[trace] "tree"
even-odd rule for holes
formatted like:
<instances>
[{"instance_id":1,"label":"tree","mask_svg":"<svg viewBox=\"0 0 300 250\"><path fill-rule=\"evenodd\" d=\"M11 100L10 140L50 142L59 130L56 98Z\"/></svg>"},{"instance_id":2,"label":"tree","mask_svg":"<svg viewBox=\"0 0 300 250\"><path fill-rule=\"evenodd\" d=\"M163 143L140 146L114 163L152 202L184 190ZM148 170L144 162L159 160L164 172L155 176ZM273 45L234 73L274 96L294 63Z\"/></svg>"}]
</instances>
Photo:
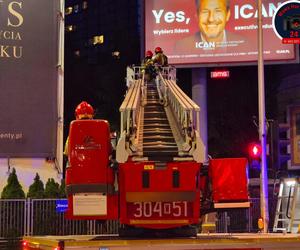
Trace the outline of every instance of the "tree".
<instances>
[{"instance_id":1,"label":"tree","mask_svg":"<svg viewBox=\"0 0 300 250\"><path fill-rule=\"evenodd\" d=\"M42 181L41 182L40 177L37 172L36 175L34 179L34 182L31 186L30 184L29 190L27 194L27 197L30 198L43 198L44 196L44 185Z\"/></svg>"},{"instance_id":2,"label":"tree","mask_svg":"<svg viewBox=\"0 0 300 250\"><path fill-rule=\"evenodd\" d=\"M1 198L4 199L20 199L25 198L25 194L18 180L18 177L17 177L15 168L13 168L12 171L9 176L7 181L7 185L4 188L1 194Z\"/></svg>"},{"instance_id":3,"label":"tree","mask_svg":"<svg viewBox=\"0 0 300 250\"><path fill-rule=\"evenodd\" d=\"M60 193L59 184L55 182L56 181L52 178L49 178L46 184L45 191L45 198L59 198Z\"/></svg>"},{"instance_id":4,"label":"tree","mask_svg":"<svg viewBox=\"0 0 300 250\"><path fill-rule=\"evenodd\" d=\"M66 191L65 180L63 179L61 180L60 191L60 198L66 198L67 194L66 196Z\"/></svg>"}]
</instances>

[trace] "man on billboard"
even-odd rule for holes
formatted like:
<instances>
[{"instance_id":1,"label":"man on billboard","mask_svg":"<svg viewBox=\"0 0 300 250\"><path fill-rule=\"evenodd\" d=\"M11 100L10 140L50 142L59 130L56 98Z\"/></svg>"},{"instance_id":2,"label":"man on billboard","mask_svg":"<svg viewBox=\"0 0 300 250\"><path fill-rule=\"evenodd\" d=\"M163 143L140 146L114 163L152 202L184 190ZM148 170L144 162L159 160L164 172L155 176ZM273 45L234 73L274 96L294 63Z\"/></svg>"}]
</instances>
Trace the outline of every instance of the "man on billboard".
<instances>
[{"instance_id":1,"label":"man on billboard","mask_svg":"<svg viewBox=\"0 0 300 250\"><path fill-rule=\"evenodd\" d=\"M226 51L230 41L231 46L241 46L246 40L242 37L233 33L226 31L226 24L230 17L230 0L196 0L196 5L199 31L193 35L183 39L177 42L175 48L175 52L187 54L194 53L200 53L204 51L208 51L217 50ZM233 42L236 41L236 44Z\"/></svg>"}]
</instances>

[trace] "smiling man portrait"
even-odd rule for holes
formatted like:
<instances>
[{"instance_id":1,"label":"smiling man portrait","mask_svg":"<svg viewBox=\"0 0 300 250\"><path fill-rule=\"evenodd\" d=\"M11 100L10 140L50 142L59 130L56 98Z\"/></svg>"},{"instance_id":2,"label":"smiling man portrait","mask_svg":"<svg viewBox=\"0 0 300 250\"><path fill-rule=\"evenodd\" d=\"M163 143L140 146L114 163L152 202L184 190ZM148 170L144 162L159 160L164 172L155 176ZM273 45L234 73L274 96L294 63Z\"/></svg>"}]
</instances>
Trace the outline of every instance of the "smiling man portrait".
<instances>
[{"instance_id":1,"label":"smiling man portrait","mask_svg":"<svg viewBox=\"0 0 300 250\"><path fill-rule=\"evenodd\" d=\"M239 35L226 31L226 25L230 18L230 0L196 0L197 20L199 31L192 35L181 40L176 43L174 52L185 53L185 54L192 53L198 53L200 48L207 50L226 49L228 45L228 41L237 41L237 44L241 44L244 42L244 38Z\"/></svg>"}]
</instances>

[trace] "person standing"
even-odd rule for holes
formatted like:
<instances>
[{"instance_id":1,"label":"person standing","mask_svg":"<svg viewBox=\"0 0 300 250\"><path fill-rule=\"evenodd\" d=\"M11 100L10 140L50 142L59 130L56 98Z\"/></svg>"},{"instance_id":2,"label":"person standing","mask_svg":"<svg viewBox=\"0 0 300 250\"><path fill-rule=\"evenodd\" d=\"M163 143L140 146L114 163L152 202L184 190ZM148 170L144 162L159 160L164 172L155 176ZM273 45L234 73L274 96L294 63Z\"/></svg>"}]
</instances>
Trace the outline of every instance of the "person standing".
<instances>
[{"instance_id":1,"label":"person standing","mask_svg":"<svg viewBox=\"0 0 300 250\"><path fill-rule=\"evenodd\" d=\"M142 72L146 73L145 74L146 80L150 80L155 77L155 74L153 64L153 54L151 50L147 50L146 53L145 57L142 62L141 69L142 67Z\"/></svg>"},{"instance_id":2,"label":"person standing","mask_svg":"<svg viewBox=\"0 0 300 250\"><path fill-rule=\"evenodd\" d=\"M76 107L75 112L75 116L76 120L89 119L93 119L94 115L94 109L90 104L85 101L83 101ZM69 137L67 137L67 139L65 143L64 152L63 151L64 156L68 157L69 153Z\"/></svg>"},{"instance_id":3,"label":"person standing","mask_svg":"<svg viewBox=\"0 0 300 250\"><path fill-rule=\"evenodd\" d=\"M153 63L156 64L158 64L158 66L165 67L169 66L168 65L168 59L166 55L164 54L162 49L160 48L162 47L156 47L155 50L155 55L153 59Z\"/></svg>"}]
</instances>

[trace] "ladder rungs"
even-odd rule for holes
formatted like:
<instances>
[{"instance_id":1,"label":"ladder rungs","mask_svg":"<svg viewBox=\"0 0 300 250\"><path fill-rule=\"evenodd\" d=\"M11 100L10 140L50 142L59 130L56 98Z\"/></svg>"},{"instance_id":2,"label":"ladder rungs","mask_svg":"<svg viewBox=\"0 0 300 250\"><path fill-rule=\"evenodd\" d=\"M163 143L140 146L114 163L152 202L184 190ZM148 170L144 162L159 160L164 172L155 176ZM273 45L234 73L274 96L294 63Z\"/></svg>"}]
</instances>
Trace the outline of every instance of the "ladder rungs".
<instances>
[{"instance_id":1,"label":"ladder rungs","mask_svg":"<svg viewBox=\"0 0 300 250\"><path fill-rule=\"evenodd\" d=\"M287 231L287 229L285 228L274 228L273 231L277 230L276 231L278 230L283 231Z\"/></svg>"},{"instance_id":2,"label":"ladder rungs","mask_svg":"<svg viewBox=\"0 0 300 250\"><path fill-rule=\"evenodd\" d=\"M293 195L289 196L287 195L285 196L280 196L276 197L279 199L286 198L291 198L291 199L295 197Z\"/></svg>"}]
</instances>

